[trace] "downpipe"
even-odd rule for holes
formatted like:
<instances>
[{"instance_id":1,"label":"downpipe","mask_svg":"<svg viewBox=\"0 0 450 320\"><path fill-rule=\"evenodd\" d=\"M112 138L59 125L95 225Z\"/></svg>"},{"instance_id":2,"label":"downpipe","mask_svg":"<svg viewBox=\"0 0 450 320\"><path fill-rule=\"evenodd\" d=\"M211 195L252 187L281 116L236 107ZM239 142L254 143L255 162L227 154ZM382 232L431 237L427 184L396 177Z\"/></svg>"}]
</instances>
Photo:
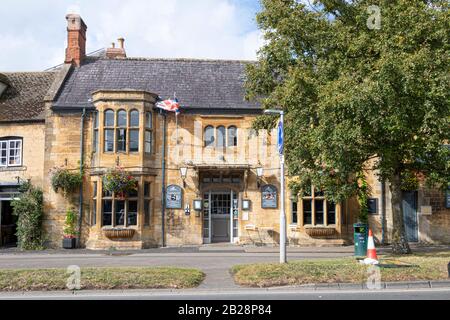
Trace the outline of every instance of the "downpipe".
<instances>
[{"instance_id":1,"label":"downpipe","mask_svg":"<svg viewBox=\"0 0 450 320\"><path fill-rule=\"evenodd\" d=\"M166 155L167 133L167 115L165 111L161 110L161 114L163 117L163 134L162 157L162 190L161 209L161 213L162 243L162 247L166 247L165 232L165 217L166 185Z\"/></svg>"},{"instance_id":2,"label":"downpipe","mask_svg":"<svg viewBox=\"0 0 450 320\"><path fill-rule=\"evenodd\" d=\"M84 192L83 184L84 180L80 185L79 192L79 203L78 236L79 234L78 239L77 248L81 248L82 227L83 215L83 190ZM83 112L81 117L81 121L80 144L80 174L83 175L84 161L84 126L86 115L86 108L83 108Z\"/></svg>"}]
</instances>

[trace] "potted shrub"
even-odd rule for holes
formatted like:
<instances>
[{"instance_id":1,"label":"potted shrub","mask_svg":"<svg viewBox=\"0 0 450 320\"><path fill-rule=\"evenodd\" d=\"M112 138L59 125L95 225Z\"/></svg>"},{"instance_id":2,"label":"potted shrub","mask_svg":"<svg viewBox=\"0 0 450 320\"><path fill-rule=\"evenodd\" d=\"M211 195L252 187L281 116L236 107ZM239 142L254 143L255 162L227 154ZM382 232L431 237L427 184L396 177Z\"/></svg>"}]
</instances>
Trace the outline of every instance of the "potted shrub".
<instances>
[{"instance_id":1,"label":"potted shrub","mask_svg":"<svg viewBox=\"0 0 450 320\"><path fill-rule=\"evenodd\" d=\"M64 230L63 247L65 249L74 249L76 248L77 238L78 233L76 227L77 229L77 215L73 209L74 208L70 208L67 212L66 215L65 226L63 232Z\"/></svg>"},{"instance_id":2,"label":"potted shrub","mask_svg":"<svg viewBox=\"0 0 450 320\"><path fill-rule=\"evenodd\" d=\"M64 194L64 196L76 192L80 187L83 181L83 175L79 172L72 172L68 169L63 167L56 167L50 170L51 178L51 182L53 190L57 193L61 190Z\"/></svg>"},{"instance_id":3,"label":"potted shrub","mask_svg":"<svg viewBox=\"0 0 450 320\"><path fill-rule=\"evenodd\" d=\"M114 193L120 198L125 198L129 192L137 190L138 182L131 174L122 168L118 167L110 170L103 176L103 185L106 190L112 193Z\"/></svg>"}]
</instances>

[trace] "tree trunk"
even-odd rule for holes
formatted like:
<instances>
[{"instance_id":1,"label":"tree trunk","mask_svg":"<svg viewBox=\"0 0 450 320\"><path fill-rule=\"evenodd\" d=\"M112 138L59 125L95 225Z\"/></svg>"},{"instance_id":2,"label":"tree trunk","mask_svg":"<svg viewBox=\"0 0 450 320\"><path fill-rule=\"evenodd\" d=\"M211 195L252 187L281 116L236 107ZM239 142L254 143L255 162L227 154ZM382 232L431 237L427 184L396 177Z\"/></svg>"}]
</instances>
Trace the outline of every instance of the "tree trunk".
<instances>
[{"instance_id":1,"label":"tree trunk","mask_svg":"<svg viewBox=\"0 0 450 320\"><path fill-rule=\"evenodd\" d=\"M391 205L392 205L393 223L392 250L394 254L411 254L412 252L410 248L406 237L403 214L403 208L402 204L403 198L401 186L401 174L399 173L395 173L391 180L390 188L392 196Z\"/></svg>"}]
</instances>

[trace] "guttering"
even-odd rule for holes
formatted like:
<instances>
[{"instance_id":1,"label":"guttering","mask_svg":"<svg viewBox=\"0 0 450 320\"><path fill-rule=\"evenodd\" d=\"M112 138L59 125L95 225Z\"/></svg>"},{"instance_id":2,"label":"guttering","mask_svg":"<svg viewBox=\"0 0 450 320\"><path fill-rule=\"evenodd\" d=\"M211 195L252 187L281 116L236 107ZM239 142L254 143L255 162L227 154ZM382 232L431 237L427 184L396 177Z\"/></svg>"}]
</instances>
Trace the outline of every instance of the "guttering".
<instances>
[{"instance_id":1,"label":"guttering","mask_svg":"<svg viewBox=\"0 0 450 320\"><path fill-rule=\"evenodd\" d=\"M51 108L52 111L60 112L65 113L63 112L72 113L78 113L84 111L82 110L90 111L94 111L97 109L93 106L86 107L80 106L63 106L53 105Z\"/></svg>"},{"instance_id":2,"label":"guttering","mask_svg":"<svg viewBox=\"0 0 450 320\"><path fill-rule=\"evenodd\" d=\"M5 124L30 124L41 123L45 123L45 119L25 119L23 120L8 120L0 121L0 125Z\"/></svg>"},{"instance_id":3,"label":"guttering","mask_svg":"<svg viewBox=\"0 0 450 320\"><path fill-rule=\"evenodd\" d=\"M202 115L263 115L263 110L258 108L213 108L191 107L182 107L181 111L185 114Z\"/></svg>"},{"instance_id":4,"label":"guttering","mask_svg":"<svg viewBox=\"0 0 450 320\"><path fill-rule=\"evenodd\" d=\"M162 233L162 247L166 247L165 234L165 222L166 190L166 154L167 132L167 113L161 109L160 108L160 112L163 117L163 123L164 121L163 130L163 134L162 157L162 190L161 209L162 221L161 219Z\"/></svg>"}]
</instances>

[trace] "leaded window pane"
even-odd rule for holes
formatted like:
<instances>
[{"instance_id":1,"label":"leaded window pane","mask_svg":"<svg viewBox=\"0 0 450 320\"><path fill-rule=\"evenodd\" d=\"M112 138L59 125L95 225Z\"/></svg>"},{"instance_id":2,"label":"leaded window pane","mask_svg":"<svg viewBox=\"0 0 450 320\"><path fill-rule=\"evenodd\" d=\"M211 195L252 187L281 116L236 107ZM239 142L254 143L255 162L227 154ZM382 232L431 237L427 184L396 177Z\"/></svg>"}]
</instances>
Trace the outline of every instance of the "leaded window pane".
<instances>
[{"instance_id":1,"label":"leaded window pane","mask_svg":"<svg viewBox=\"0 0 450 320\"><path fill-rule=\"evenodd\" d=\"M312 200L305 200L307 199L303 200L303 209L304 225L311 225L312 223Z\"/></svg>"},{"instance_id":2,"label":"leaded window pane","mask_svg":"<svg viewBox=\"0 0 450 320\"><path fill-rule=\"evenodd\" d=\"M107 152L113 152L114 150L114 130L110 129L107 129L103 132L105 132L104 143L104 151Z\"/></svg>"},{"instance_id":3,"label":"leaded window pane","mask_svg":"<svg viewBox=\"0 0 450 320\"><path fill-rule=\"evenodd\" d=\"M298 222L298 203L296 202L292 202L292 222L293 224L297 224Z\"/></svg>"},{"instance_id":4,"label":"leaded window pane","mask_svg":"<svg viewBox=\"0 0 450 320\"><path fill-rule=\"evenodd\" d=\"M205 147L213 146L214 144L214 139L215 141L214 134L214 128L211 126L209 126L205 128L204 135L204 141Z\"/></svg>"},{"instance_id":5,"label":"leaded window pane","mask_svg":"<svg viewBox=\"0 0 450 320\"><path fill-rule=\"evenodd\" d=\"M130 152L139 152L139 130L130 130L130 140L129 145L130 143L129 149L130 147Z\"/></svg>"},{"instance_id":6,"label":"leaded window pane","mask_svg":"<svg viewBox=\"0 0 450 320\"><path fill-rule=\"evenodd\" d=\"M102 210L103 214L103 226L111 226L112 224L112 200L104 200L103 202L103 206Z\"/></svg>"},{"instance_id":7,"label":"leaded window pane","mask_svg":"<svg viewBox=\"0 0 450 320\"><path fill-rule=\"evenodd\" d=\"M127 130L125 129L117 129L117 152L126 152L126 136Z\"/></svg>"},{"instance_id":8,"label":"leaded window pane","mask_svg":"<svg viewBox=\"0 0 450 320\"><path fill-rule=\"evenodd\" d=\"M118 112L118 126L121 127L126 127L127 125L127 112L123 110L122 110Z\"/></svg>"},{"instance_id":9,"label":"leaded window pane","mask_svg":"<svg viewBox=\"0 0 450 320\"><path fill-rule=\"evenodd\" d=\"M325 221L324 220L324 200L315 200L315 224L318 225L324 225Z\"/></svg>"},{"instance_id":10,"label":"leaded window pane","mask_svg":"<svg viewBox=\"0 0 450 320\"><path fill-rule=\"evenodd\" d=\"M225 143L226 131L224 126L221 126L217 128L217 147L224 147L225 145Z\"/></svg>"},{"instance_id":11,"label":"leaded window pane","mask_svg":"<svg viewBox=\"0 0 450 320\"><path fill-rule=\"evenodd\" d=\"M327 219L328 225L332 225L336 224L336 207L335 203L331 202L327 202Z\"/></svg>"},{"instance_id":12,"label":"leaded window pane","mask_svg":"<svg viewBox=\"0 0 450 320\"><path fill-rule=\"evenodd\" d=\"M237 127L233 126L232 126L228 128L228 146L231 147L237 146Z\"/></svg>"},{"instance_id":13,"label":"leaded window pane","mask_svg":"<svg viewBox=\"0 0 450 320\"><path fill-rule=\"evenodd\" d=\"M115 225L118 226L124 226L125 222L125 201L121 200L116 200L115 217Z\"/></svg>"},{"instance_id":14,"label":"leaded window pane","mask_svg":"<svg viewBox=\"0 0 450 320\"><path fill-rule=\"evenodd\" d=\"M152 127L152 116L151 112L146 112L145 125L147 129L151 129Z\"/></svg>"},{"instance_id":15,"label":"leaded window pane","mask_svg":"<svg viewBox=\"0 0 450 320\"><path fill-rule=\"evenodd\" d=\"M114 111L111 110L107 110L104 115L104 126L107 127L114 127Z\"/></svg>"},{"instance_id":16,"label":"leaded window pane","mask_svg":"<svg viewBox=\"0 0 450 320\"><path fill-rule=\"evenodd\" d=\"M129 226L135 226L137 225L138 209L138 202L136 201L129 201L128 204L128 212L127 217L128 221L127 222Z\"/></svg>"},{"instance_id":17,"label":"leaded window pane","mask_svg":"<svg viewBox=\"0 0 450 320\"><path fill-rule=\"evenodd\" d=\"M139 117L139 112L135 110L132 110L130 114L130 126L133 127L139 127L140 122Z\"/></svg>"},{"instance_id":18,"label":"leaded window pane","mask_svg":"<svg viewBox=\"0 0 450 320\"><path fill-rule=\"evenodd\" d=\"M148 131L148 129L145 133L145 152L149 154L152 152L152 135L151 131Z\"/></svg>"}]
</instances>

